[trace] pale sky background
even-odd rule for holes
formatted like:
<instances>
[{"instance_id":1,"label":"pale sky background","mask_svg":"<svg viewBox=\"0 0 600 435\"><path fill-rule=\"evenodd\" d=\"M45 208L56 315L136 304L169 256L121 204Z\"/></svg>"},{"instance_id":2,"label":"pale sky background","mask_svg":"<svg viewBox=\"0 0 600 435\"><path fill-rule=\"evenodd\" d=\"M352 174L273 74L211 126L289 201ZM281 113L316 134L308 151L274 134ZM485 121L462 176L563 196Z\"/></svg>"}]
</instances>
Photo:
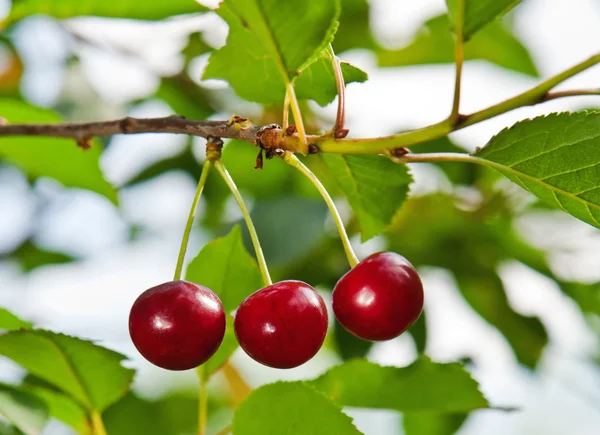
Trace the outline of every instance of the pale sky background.
<instances>
[{"instance_id":1,"label":"pale sky background","mask_svg":"<svg viewBox=\"0 0 600 435\"><path fill-rule=\"evenodd\" d=\"M127 334L127 316L132 302L144 289L171 279L182 232L195 187L192 178L173 172L121 192L122 211L117 210L105 199L89 192L62 189L46 179L35 187L49 204L41 216L33 217L37 200L20 172L6 168L0 169L0 252L15 246L35 227L35 239L42 245L63 249L86 258L78 263L40 268L24 276L15 264L0 261L0 304L40 326L96 340L131 357L129 365L139 370L134 387L146 397L155 397L171 389L194 384L194 372L172 373L151 366L134 349ZM450 275L441 270L423 270L430 337L426 351L437 361L450 361L467 354L474 356L478 368L472 373L493 405L519 407L520 412L475 411L459 433L463 435L538 434L596 435L600 424L600 372L584 360L598 350L598 341L572 303L551 282L518 264L506 264L501 271L512 306L519 312L541 316L551 339L536 376L517 366L512 352L500 334L476 315L462 300ZM16 39L27 67L22 92L38 105L51 105L61 93L74 97L86 91L85 79L102 98L93 116L101 119L123 116L122 102L152 94L159 82L155 72L175 71L182 63L177 55L188 31L210 29L206 38L222 45L228 29L215 15L156 26L136 23L78 19L65 24L90 38L135 48L143 62L84 46L79 53L85 77L62 71L69 44L54 21L42 17L29 20L18 28ZM356 50L341 56L369 72L369 82L347 88L347 124L353 136L378 136L439 121L448 115L452 101L453 65L422 66L377 70L374 54ZM515 19L516 33L530 51L544 79L600 51L600 3L596 0L526 0L517 9ZM592 282L600 280L600 232L564 214L550 218L526 217L518 225L531 240L548 251L556 272L567 278ZM107 179L118 185L157 158L178 152L185 139L170 135L114 137L114 146L103 155L101 165ZM444 0L372 0L372 25L380 42L396 47L408 41L421 22L446 10ZM461 110L468 113L510 97L532 86L536 81L478 60L465 64ZM493 134L523 118L551 112L600 106L600 96L558 100L534 107L521 109L451 135L454 140L468 149L484 145ZM233 360L253 387L279 379L298 379L315 376L339 360L325 350L299 369L283 371L262 367L238 350ZM395 412L348 409L359 429L368 435L401 435L400 416ZM375 346L368 357L380 364L404 366L417 356L411 338L405 336ZM412 167L417 177L416 194L448 186L439 171L424 165ZM595 67L563 84L560 89L599 87L600 67ZM146 117L172 114L169 106L154 100L134 107L128 114ZM132 244L123 245L129 235L120 214L151 229L148 235ZM23 373L9 361L0 360L0 381L14 381ZM376 251L382 242L376 239L364 245L355 244L360 257ZM194 256L209 236L195 233L188 252ZM71 433L58 421L49 426L46 435ZM253 113L257 106L240 102L236 113ZM332 121L336 110L333 103L321 112ZM191 66L198 78L205 60L200 59ZM236 221L240 214L231 203L229 218ZM222 82L211 81L209 86L222 87ZM0 0L0 16L5 8Z\"/></svg>"}]
</instances>

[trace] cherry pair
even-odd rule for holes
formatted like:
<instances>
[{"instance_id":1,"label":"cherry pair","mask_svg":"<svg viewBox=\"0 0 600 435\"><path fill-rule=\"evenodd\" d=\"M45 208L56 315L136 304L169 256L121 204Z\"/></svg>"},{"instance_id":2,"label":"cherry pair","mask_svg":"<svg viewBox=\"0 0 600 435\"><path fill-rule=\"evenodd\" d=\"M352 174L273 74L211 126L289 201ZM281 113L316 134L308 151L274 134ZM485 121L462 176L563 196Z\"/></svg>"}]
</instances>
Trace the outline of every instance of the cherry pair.
<instances>
[{"instance_id":1,"label":"cherry pair","mask_svg":"<svg viewBox=\"0 0 600 435\"><path fill-rule=\"evenodd\" d=\"M225 314L219 298L208 288L184 281L174 281L159 285L144 292L135 302L130 313L129 326L131 337L136 347L145 358L156 365L171 370L183 370L195 367L205 362L215 353L222 341L225 331ZM265 365L276 368L291 368L301 365L313 357L323 344L327 332L328 318L326 306L321 296L308 284L298 281L281 281L257 291L243 301L236 313L234 327L239 344L253 359ZM403 333L421 314L423 303L423 288L419 277L413 266L403 257L393 252L383 252L372 255L358 264L339 280L334 289L332 297L333 311L340 324L357 337L372 341L390 340Z\"/></svg>"}]
</instances>

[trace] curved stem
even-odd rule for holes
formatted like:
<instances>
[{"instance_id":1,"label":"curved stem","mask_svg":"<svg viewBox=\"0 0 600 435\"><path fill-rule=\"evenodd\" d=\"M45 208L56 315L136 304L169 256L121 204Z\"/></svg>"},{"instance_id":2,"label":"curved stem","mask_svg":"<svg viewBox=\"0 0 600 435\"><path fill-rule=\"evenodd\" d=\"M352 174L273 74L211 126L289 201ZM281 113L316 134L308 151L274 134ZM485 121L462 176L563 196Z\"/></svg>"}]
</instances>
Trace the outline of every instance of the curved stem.
<instances>
[{"instance_id":1,"label":"curved stem","mask_svg":"<svg viewBox=\"0 0 600 435\"><path fill-rule=\"evenodd\" d=\"M464 58L464 28L465 6L465 0L458 0L457 8L458 10L455 19L455 34L456 38L455 47L455 65L456 69L455 78L454 95L452 109L449 118L450 123L455 124L459 117L459 111L461 87L462 70Z\"/></svg>"},{"instance_id":2,"label":"curved stem","mask_svg":"<svg viewBox=\"0 0 600 435\"><path fill-rule=\"evenodd\" d=\"M299 170L302 174L308 178L317 189L326 203L331 213L338 231L349 263L351 267L356 266L359 262L352 248L341 217L331 197L325 188L315 175L294 155L289 152L285 154L284 159L287 163Z\"/></svg>"},{"instance_id":3,"label":"curved stem","mask_svg":"<svg viewBox=\"0 0 600 435\"><path fill-rule=\"evenodd\" d=\"M212 164L210 160L207 158L204 163L199 181L185 227L174 275L174 280L178 280L181 279L182 270L189 238L199 202Z\"/></svg>"},{"instance_id":4,"label":"curved stem","mask_svg":"<svg viewBox=\"0 0 600 435\"><path fill-rule=\"evenodd\" d=\"M332 130L334 134L339 131L344 129L345 119L345 84L343 74L339 60L336 56L331 44L329 44L328 50L329 56L331 60L336 82L336 86L338 95L338 104L335 123Z\"/></svg>"},{"instance_id":5,"label":"curved stem","mask_svg":"<svg viewBox=\"0 0 600 435\"><path fill-rule=\"evenodd\" d=\"M206 385L207 383L207 378L205 375L205 367L203 364L196 368L199 381L199 397L198 420L198 435L205 435L206 433L207 413L208 397Z\"/></svg>"},{"instance_id":6,"label":"curved stem","mask_svg":"<svg viewBox=\"0 0 600 435\"><path fill-rule=\"evenodd\" d=\"M233 180L221 161L219 160L214 162L214 166L230 189L239 206L245 220L253 245L265 287L273 284L268 269L260 243L259 239L257 234L249 212L238 189Z\"/></svg>"},{"instance_id":7,"label":"curved stem","mask_svg":"<svg viewBox=\"0 0 600 435\"><path fill-rule=\"evenodd\" d=\"M94 435L107 435L107 434L101 415L98 411L94 411L91 415L91 418L93 430Z\"/></svg>"},{"instance_id":8,"label":"curved stem","mask_svg":"<svg viewBox=\"0 0 600 435\"><path fill-rule=\"evenodd\" d=\"M307 154L308 150L308 145L306 133L303 122L302 116L297 98L295 92L293 83L289 82L286 88L286 93L289 97L292 112L300 141L302 145L303 149L302 154Z\"/></svg>"}]
</instances>

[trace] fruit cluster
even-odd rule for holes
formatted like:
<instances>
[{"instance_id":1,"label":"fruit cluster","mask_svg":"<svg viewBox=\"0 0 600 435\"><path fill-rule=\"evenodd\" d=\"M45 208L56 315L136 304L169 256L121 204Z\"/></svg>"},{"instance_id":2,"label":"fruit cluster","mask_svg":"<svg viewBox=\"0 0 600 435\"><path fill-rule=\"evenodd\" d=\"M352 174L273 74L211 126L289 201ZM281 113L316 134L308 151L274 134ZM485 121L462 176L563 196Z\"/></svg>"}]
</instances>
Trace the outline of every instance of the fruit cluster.
<instances>
[{"instance_id":1,"label":"fruit cluster","mask_svg":"<svg viewBox=\"0 0 600 435\"><path fill-rule=\"evenodd\" d=\"M208 288L187 281L171 281L149 289L140 295L132 307L129 319L129 330L134 345L147 360L160 367L172 370L187 370L201 365L214 355L223 340L226 326L226 316L221 302L217 295ZM239 344L250 357L266 366L283 369L296 367L310 360L319 350L325 339L328 326L328 315L324 300L310 285L299 281L281 281L257 291L245 299L235 313L234 330ZM332 295L333 312L340 324L352 334L364 340L375 341L391 340L401 334L418 319L423 307L423 289L421 281L414 267L401 255L391 252L381 252L370 256L354 267L337 282Z\"/></svg>"}]
</instances>

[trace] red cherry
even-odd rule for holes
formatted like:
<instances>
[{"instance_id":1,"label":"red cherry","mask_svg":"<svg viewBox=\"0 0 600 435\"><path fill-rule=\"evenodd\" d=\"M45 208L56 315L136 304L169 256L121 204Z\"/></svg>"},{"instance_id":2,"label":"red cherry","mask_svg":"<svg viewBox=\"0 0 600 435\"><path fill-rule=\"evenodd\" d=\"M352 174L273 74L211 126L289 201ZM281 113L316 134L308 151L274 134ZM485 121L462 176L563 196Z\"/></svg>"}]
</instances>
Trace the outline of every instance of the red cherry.
<instances>
[{"instance_id":1,"label":"red cherry","mask_svg":"<svg viewBox=\"0 0 600 435\"><path fill-rule=\"evenodd\" d=\"M282 281L259 290L245 299L238 309L235 317L234 328L239 344L250 357L266 366L283 369L296 367L310 360L322 346L327 332L328 322L327 309L322 297L309 285L300 281Z\"/></svg>"},{"instance_id":2,"label":"red cherry","mask_svg":"<svg viewBox=\"0 0 600 435\"><path fill-rule=\"evenodd\" d=\"M185 370L197 367L205 362L217 351L224 337L226 321L223 306L217 295L208 288L186 281L174 281L164 283L143 292L133 304L129 318L129 329L131 338L138 351L150 362L162 368L170 370Z\"/></svg>"},{"instance_id":3,"label":"red cherry","mask_svg":"<svg viewBox=\"0 0 600 435\"><path fill-rule=\"evenodd\" d=\"M422 283L414 267L401 255L391 252L380 252L372 255L362 261L342 277L335 286L332 296L333 311L340 324L353 335L366 340L375 341L389 340L400 335L417 320L422 311L424 298Z\"/></svg>"}]
</instances>

